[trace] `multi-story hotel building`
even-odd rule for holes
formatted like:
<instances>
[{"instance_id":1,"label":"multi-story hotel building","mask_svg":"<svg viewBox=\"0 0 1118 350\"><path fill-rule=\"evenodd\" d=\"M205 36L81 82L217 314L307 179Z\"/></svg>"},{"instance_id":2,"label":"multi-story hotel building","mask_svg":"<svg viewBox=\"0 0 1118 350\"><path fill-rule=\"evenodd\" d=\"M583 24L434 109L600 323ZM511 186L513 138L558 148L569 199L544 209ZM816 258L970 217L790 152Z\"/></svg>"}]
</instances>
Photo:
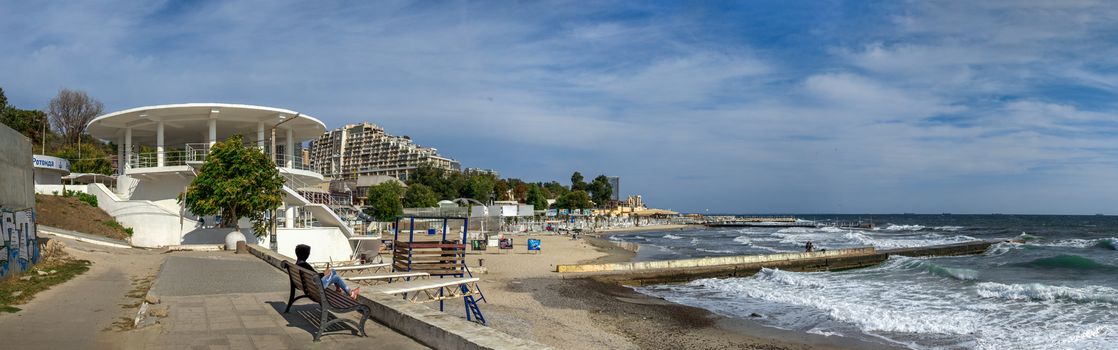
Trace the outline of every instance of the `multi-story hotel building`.
<instances>
[{"instance_id":1,"label":"multi-story hotel building","mask_svg":"<svg viewBox=\"0 0 1118 350\"><path fill-rule=\"evenodd\" d=\"M375 175L388 176L403 180L408 179L419 165L427 163L443 169L459 171L461 166L458 161L439 155L435 148L422 147L414 143L409 137L389 135L380 126L367 122L359 124L352 124L324 133L312 142L309 157L314 170L326 176L337 178L354 179L362 175Z\"/></svg>"}]
</instances>

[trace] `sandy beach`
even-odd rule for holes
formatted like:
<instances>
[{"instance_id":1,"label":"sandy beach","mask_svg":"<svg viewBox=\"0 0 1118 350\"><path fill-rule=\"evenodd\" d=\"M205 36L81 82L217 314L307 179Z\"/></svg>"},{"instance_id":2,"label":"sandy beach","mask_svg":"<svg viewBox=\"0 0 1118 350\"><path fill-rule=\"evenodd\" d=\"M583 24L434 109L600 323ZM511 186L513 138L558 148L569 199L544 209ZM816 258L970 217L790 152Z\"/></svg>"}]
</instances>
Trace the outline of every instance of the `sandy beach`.
<instances>
[{"instance_id":1,"label":"sandy beach","mask_svg":"<svg viewBox=\"0 0 1118 350\"><path fill-rule=\"evenodd\" d=\"M565 278L554 271L557 264L628 261L635 253L619 248L608 241L592 237L574 240L568 236L546 235L512 235L516 247L511 251L495 251L471 252L468 257L471 267L480 264L489 272L480 276L483 281L482 287L488 303L481 305L490 326L513 335L537 341L562 349L585 349L598 348L621 349L877 349L889 347L846 338L828 337L765 327L750 321L723 317L702 309L672 303L638 293L627 287L584 278ZM526 238L540 239L543 252L536 254L527 253ZM462 314L461 303L447 303L447 313ZM675 227L648 227L644 230L679 229Z\"/></svg>"}]
</instances>

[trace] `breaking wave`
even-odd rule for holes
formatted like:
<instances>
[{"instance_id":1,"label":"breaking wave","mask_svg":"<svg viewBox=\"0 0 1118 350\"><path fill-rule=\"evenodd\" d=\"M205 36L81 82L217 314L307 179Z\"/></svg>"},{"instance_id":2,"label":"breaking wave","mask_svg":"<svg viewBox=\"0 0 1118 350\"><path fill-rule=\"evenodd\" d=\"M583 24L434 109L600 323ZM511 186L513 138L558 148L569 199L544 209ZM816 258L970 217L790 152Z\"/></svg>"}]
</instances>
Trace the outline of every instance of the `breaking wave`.
<instances>
[{"instance_id":1,"label":"breaking wave","mask_svg":"<svg viewBox=\"0 0 1118 350\"><path fill-rule=\"evenodd\" d=\"M900 256L892 256L890 259L891 265L886 265L885 268L892 266L902 268L920 270L933 275L964 281L977 279L979 271L971 269L952 267L941 266L925 259L912 258Z\"/></svg>"},{"instance_id":2,"label":"breaking wave","mask_svg":"<svg viewBox=\"0 0 1118 350\"><path fill-rule=\"evenodd\" d=\"M1118 250L1118 239L1112 237L1107 238L1093 239L1067 239L1043 243L1033 241L1029 244L1033 245L1041 246L1062 247L1087 248L1097 248L1111 250Z\"/></svg>"},{"instance_id":3,"label":"breaking wave","mask_svg":"<svg viewBox=\"0 0 1118 350\"><path fill-rule=\"evenodd\" d=\"M1114 304L1118 302L1118 290L1111 288L1096 286L1090 286L1078 288L1071 287L1046 285L1037 283L1027 284L1005 284L990 282L983 282L976 285L976 291L982 298L992 298L1012 300L1041 301L1058 302L1056 301L1081 303L1098 302Z\"/></svg>"},{"instance_id":4,"label":"breaking wave","mask_svg":"<svg viewBox=\"0 0 1118 350\"><path fill-rule=\"evenodd\" d=\"M663 236L662 237L662 238L675 240L682 239L683 237L670 234L668 234Z\"/></svg>"},{"instance_id":5,"label":"breaking wave","mask_svg":"<svg viewBox=\"0 0 1118 350\"><path fill-rule=\"evenodd\" d=\"M922 225L896 225L891 223L884 227L879 230L892 231L918 231L922 230L926 227Z\"/></svg>"},{"instance_id":6,"label":"breaking wave","mask_svg":"<svg viewBox=\"0 0 1118 350\"><path fill-rule=\"evenodd\" d=\"M854 324L863 331L874 332L901 332L910 333L963 335L973 333L978 325L973 324L974 317L966 312L951 314L921 310L903 310L883 304L866 303L841 295L833 294L828 290L831 286L829 282L809 274L788 272L764 268L752 278L710 279L693 281L689 285L700 286L734 295L744 295L750 298L820 310L833 319Z\"/></svg>"}]
</instances>

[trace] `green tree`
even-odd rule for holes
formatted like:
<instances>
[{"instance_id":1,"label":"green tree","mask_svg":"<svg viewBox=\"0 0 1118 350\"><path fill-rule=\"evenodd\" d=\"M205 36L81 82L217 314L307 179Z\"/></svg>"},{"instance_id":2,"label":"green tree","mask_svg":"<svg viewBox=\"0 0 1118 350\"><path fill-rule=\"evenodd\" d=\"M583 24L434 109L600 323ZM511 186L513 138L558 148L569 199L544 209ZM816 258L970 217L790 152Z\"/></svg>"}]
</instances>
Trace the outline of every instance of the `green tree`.
<instances>
[{"instance_id":1,"label":"green tree","mask_svg":"<svg viewBox=\"0 0 1118 350\"><path fill-rule=\"evenodd\" d=\"M186 192L178 198L180 202L185 202L186 208L196 215L223 215L222 226L234 228L241 217L252 218L255 235L261 236L267 232L268 224L264 217L264 211L274 210L282 204L282 189L284 181L274 164L262 151L255 147L245 147L241 135L235 135L225 141L217 143L212 147L197 175L188 187Z\"/></svg>"},{"instance_id":2,"label":"green tree","mask_svg":"<svg viewBox=\"0 0 1118 350\"><path fill-rule=\"evenodd\" d=\"M99 142L81 145L81 155L79 158L79 145L75 144L65 145L54 151L52 155L68 160L71 164L71 171L75 173L93 173L107 175L113 174L113 169L107 147Z\"/></svg>"},{"instance_id":3,"label":"green tree","mask_svg":"<svg viewBox=\"0 0 1118 350\"><path fill-rule=\"evenodd\" d=\"M574 190L558 198L554 206L560 209L587 209L593 207L589 196L587 192L582 190Z\"/></svg>"},{"instance_id":4,"label":"green tree","mask_svg":"<svg viewBox=\"0 0 1118 350\"><path fill-rule=\"evenodd\" d=\"M600 207L605 205L610 199L612 195L612 187L607 176L603 175L598 175L588 186L591 193L591 197L595 204Z\"/></svg>"},{"instance_id":5,"label":"green tree","mask_svg":"<svg viewBox=\"0 0 1118 350\"><path fill-rule=\"evenodd\" d=\"M386 222L391 221L403 214L403 208L401 203L401 199L405 194L405 189L395 181L387 181L371 187L368 190L367 199L368 207L365 212L379 221Z\"/></svg>"},{"instance_id":6,"label":"green tree","mask_svg":"<svg viewBox=\"0 0 1118 350\"><path fill-rule=\"evenodd\" d=\"M28 137L32 140L33 144L41 144L43 137L42 128L46 119L46 115L42 111L34 110L24 110L9 106L0 108L0 122Z\"/></svg>"},{"instance_id":7,"label":"green tree","mask_svg":"<svg viewBox=\"0 0 1118 350\"><path fill-rule=\"evenodd\" d=\"M416 183L409 186L406 191L404 197L404 206L409 208L432 207L436 206L439 200L435 192L428 186L420 183Z\"/></svg>"},{"instance_id":8,"label":"green tree","mask_svg":"<svg viewBox=\"0 0 1118 350\"><path fill-rule=\"evenodd\" d=\"M464 183L460 191L460 197L472 198L481 202L486 203L492 200L496 183L496 177L491 174L470 174L466 175Z\"/></svg>"},{"instance_id":9,"label":"green tree","mask_svg":"<svg viewBox=\"0 0 1118 350\"><path fill-rule=\"evenodd\" d=\"M547 199L544 195L542 189L537 185L533 184L528 187L526 198L526 204L530 204L534 206L534 209L539 210L547 209Z\"/></svg>"},{"instance_id":10,"label":"green tree","mask_svg":"<svg viewBox=\"0 0 1118 350\"><path fill-rule=\"evenodd\" d=\"M550 199L556 199L570 191L558 182L556 181L550 181L552 182L543 183L541 186L544 191L545 196Z\"/></svg>"},{"instance_id":11,"label":"green tree","mask_svg":"<svg viewBox=\"0 0 1118 350\"><path fill-rule=\"evenodd\" d=\"M573 191L578 190L586 190L587 185L584 181L583 175L580 172L576 171L571 175L571 185L570 189Z\"/></svg>"}]
</instances>

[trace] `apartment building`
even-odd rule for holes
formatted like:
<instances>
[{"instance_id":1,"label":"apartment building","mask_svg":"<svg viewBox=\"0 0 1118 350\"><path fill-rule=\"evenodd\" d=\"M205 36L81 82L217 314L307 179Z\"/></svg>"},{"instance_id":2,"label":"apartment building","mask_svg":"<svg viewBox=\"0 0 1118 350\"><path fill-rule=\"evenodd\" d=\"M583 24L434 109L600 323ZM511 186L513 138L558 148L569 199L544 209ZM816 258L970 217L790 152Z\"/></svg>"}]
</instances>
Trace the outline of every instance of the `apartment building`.
<instances>
[{"instance_id":1,"label":"apartment building","mask_svg":"<svg viewBox=\"0 0 1118 350\"><path fill-rule=\"evenodd\" d=\"M375 124L366 122L358 124L351 124L325 133L312 142L310 152L311 167L322 174L335 178L354 179L362 175L373 175L388 176L403 180L408 179L419 165L428 163L440 168L456 171L460 170L460 163L453 159L440 156L435 148L422 147L416 144L407 136L395 136L386 133L383 128Z\"/></svg>"}]
</instances>

